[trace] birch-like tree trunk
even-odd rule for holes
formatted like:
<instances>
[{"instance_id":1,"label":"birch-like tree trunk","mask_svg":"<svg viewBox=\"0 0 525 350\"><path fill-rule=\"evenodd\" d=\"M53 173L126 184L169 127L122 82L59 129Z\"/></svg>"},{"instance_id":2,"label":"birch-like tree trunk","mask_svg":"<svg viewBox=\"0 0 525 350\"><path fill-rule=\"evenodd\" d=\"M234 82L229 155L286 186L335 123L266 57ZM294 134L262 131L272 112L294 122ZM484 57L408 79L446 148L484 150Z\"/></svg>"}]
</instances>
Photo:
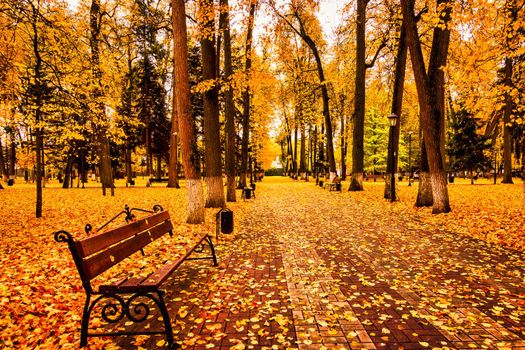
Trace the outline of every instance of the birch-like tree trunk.
<instances>
[{"instance_id":1,"label":"birch-like tree trunk","mask_svg":"<svg viewBox=\"0 0 525 350\"><path fill-rule=\"evenodd\" d=\"M204 134L206 182L207 186L205 207L217 208L221 208L225 207L224 187L222 180L221 148L220 141L219 107L215 41L215 24L213 13L213 1L209 0L199 0L200 37L203 80L210 83L210 85L203 95L204 103Z\"/></svg>"},{"instance_id":2,"label":"birch-like tree trunk","mask_svg":"<svg viewBox=\"0 0 525 350\"><path fill-rule=\"evenodd\" d=\"M192 121L192 110L189 80L188 61L188 42L186 23L185 7L184 0L172 0L172 21L174 40L174 69L176 110L178 121L182 158L186 180L186 185L188 201L188 210L187 223L198 224L205 222L205 216L203 190L199 168L199 156Z\"/></svg>"},{"instance_id":3,"label":"birch-like tree trunk","mask_svg":"<svg viewBox=\"0 0 525 350\"><path fill-rule=\"evenodd\" d=\"M420 118L430 173L429 173L432 186L433 204L432 213L439 213L449 212L450 208L444 159L442 152L442 144L443 140L441 136L444 126L443 109L444 104L438 100L444 96L443 89L444 79L442 67L446 65L450 34L450 30L446 27L450 19L450 0L438 0L437 5L442 8L440 15L445 27L440 26L434 27L433 40L429 63L428 74L426 70L414 12L414 0L402 0L403 19L405 23L407 32L407 38L416 84L420 109Z\"/></svg>"}]
</instances>

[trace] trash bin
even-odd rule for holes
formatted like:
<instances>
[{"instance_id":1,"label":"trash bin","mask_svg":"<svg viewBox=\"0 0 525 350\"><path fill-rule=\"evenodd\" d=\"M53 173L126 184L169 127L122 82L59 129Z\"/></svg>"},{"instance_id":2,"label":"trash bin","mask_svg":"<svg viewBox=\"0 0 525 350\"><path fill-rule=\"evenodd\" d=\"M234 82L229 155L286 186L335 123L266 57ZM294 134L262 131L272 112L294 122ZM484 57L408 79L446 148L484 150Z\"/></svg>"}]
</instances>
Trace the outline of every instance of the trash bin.
<instances>
[{"instance_id":1,"label":"trash bin","mask_svg":"<svg viewBox=\"0 0 525 350\"><path fill-rule=\"evenodd\" d=\"M244 199L251 199L251 193L252 189L247 187L243 189L244 193Z\"/></svg>"},{"instance_id":2,"label":"trash bin","mask_svg":"<svg viewBox=\"0 0 525 350\"><path fill-rule=\"evenodd\" d=\"M233 211L227 208L223 209L221 209L216 215L216 237L218 237L219 230L220 232L225 234L229 234L233 232L234 228L234 220Z\"/></svg>"},{"instance_id":3,"label":"trash bin","mask_svg":"<svg viewBox=\"0 0 525 350\"><path fill-rule=\"evenodd\" d=\"M342 184L340 183L336 183L335 185L336 191L337 191L341 192L342 190Z\"/></svg>"},{"instance_id":4,"label":"trash bin","mask_svg":"<svg viewBox=\"0 0 525 350\"><path fill-rule=\"evenodd\" d=\"M322 181L321 179L319 182L319 187L323 187L324 183L323 179Z\"/></svg>"}]
</instances>

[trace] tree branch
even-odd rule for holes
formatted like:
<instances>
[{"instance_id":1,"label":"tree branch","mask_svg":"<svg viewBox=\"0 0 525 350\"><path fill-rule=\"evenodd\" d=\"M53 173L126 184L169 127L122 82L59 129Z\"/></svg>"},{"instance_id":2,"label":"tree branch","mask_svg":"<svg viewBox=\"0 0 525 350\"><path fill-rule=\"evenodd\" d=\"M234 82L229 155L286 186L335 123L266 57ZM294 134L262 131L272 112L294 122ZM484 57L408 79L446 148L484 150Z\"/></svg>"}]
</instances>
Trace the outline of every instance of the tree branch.
<instances>
[{"instance_id":1,"label":"tree branch","mask_svg":"<svg viewBox=\"0 0 525 350\"><path fill-rule=\"evenodd\" d=\"M382 49L387 46L387 43L385 38L378 47L371 62L369 63L365 63L365 69L368 69L373 67Z\"/></svg>"}]
</instances>

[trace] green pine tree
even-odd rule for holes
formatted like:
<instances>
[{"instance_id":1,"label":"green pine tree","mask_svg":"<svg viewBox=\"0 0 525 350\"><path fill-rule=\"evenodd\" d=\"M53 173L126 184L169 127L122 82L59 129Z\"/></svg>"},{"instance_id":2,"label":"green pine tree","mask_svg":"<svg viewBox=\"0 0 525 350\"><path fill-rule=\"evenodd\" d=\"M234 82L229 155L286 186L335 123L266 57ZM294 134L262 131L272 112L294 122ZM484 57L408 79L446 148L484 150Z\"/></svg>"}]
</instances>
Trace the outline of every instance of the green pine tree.
<instances>
[{"instance_id":1,"label":"green pine tree","mask_svg":"<svg viewBox=\"0 0 525 350\"><path fill-rule=\"evenodd\" d=\"M478 134L478 121L462 106L459 111L452 111L452 124L451 122L452 131L448 142L447 153L450 157L449 164L452 169L457 171L461 171L465 170L469 172L472 185L474 182L474 172L490 168L491 162L485 151L491 147L491 143L489 138Z\"/></svg>"}]
</instances>

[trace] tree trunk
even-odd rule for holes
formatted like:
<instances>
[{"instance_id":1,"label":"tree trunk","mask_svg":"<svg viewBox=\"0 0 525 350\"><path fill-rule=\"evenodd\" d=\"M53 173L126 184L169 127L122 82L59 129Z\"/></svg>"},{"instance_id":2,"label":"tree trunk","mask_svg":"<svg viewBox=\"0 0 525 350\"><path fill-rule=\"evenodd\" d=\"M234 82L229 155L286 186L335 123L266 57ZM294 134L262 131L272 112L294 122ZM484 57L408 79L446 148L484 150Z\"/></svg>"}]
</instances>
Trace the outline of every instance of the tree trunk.
<instances>
[{"instance_id":1,"label":"tree trunk","mask_svg":"<svg viewBox=\"0 0 525 350\"><path fill-rule=\"evenodd\" d=\"M125 146L125 159L126 179L126 185L131 185L133 182L132 161L132 151L130 147L128 142Z\"/></svg>"},{"instance_id":2,"label":"tree trunk","mask_svg":"<svg viewBox=\"0 0 525 350\"><path fill-rule=\"evenodd\" d=\"M505 60L504 75L504 84L507 89L505 93L505 104L503 112L503 120L504 124L503 129L503 164L504 166L502 183L507 184L513 184L512 173L512 137L510 127L510 120L513 108L512 105L512 98L510 94L510 90L512 86L513 63L512 58L507 57Z\"/></svg>"},{"instance_id":3,"label":"tree trunk","mask_svg":"<svg viewBox=\"0 0 525 350\"><path fill-rule=\"evenodd\" d=\"M80 162L81 166L80 173L82 184L82 188L84 188L84 184L87 183L87 172L85 168L86 161L86 157L85 153L84 148L81 148L80 151ZM131 168L131 163L130 166Z\"/></svg>"},{"instance_id":4,"label":"tree trunk","mask_svg":"<svg viewBox=\"0 0 525 350\"><path fill-rule=\"evenodd\" d=\"M205 222L205 215L202 183L199 168L199 156L194 133L192 121L192 106L190 96L190 88L189 83L187 33L185 9L184 0L172 0L172 20L174 39L174 70L176 105L176 110L178 118L182 158L186 180L186 184L188 200L188 212L187 223L199 224Z\"/></svg>"},{"instance_id":5,"label":"tree trunk","mask_svg":"<svg viewBox=\"0 0 525 350\"><path fill-rule=\"evenodd\" d=\"M419 177L418 190L415 207L431 207L433 204L432 185L430 179L428 162L426 154L426 150L423 139L421 146L421 160Z\"/></svg>"},{"instance_id":6,"label":"tree trunk","mask_svg":"<svg viewBox=\"0 0 525 350\"><path fill-rule=\"evenodd\" d=\"M7 165L4 159L4 153L2 143L0 138L0 177L3 177L5 181L6 180L8 179Z\"/></svg>"},{"instance_id":7,"label":"tree trunk","mask_svg":"<svg viewBox=\"0 0 525 350\"><path fill-rule=\"evenodd\" d=\"M393 93L392 100L391 113L401 117L402 109L403 95L407 56L406 33L405 27L401 23L400 34L398 44L397 52L395 73ZM387 164L387 174L394 174L397 172L398 164L398 155L401 119L399 119L394 131L394 136L393 149L389 146L387 159L394 158L394 169L390 169L390 163ZM385 179L384 199L391 199L391 179L388 179L389 175Z\"/></svg>"},{"instance_id":8,"label":"tree trunk","mask_svg":"<svg viewBox=\"0 0 525 350\"><path fill-rule=\"evenodd\" d=\"M349 189L351 191L363 191L364 154L364 133L365 103L366 95L365 90L366 68L365 34L366 22L366 12L367 0L357 0L356 38L356 67L355 88L354 111L353 136L352 161L352 177Z\"/></svg>"},{"instance_id":9,"label":"tree trunk","mask_svg":"<svg viewBox=\"0 0 525 350\"><path fill-rule=\"evenodd\" d=\"M290 125L286 111L285 105L283 100L283 114L285 121L286 132L287 152L285 172L286 177L287 176L291 176L291 172L293 161L294 163L293 155L292 140L291 129Z\"/></svg>"},{"instance_id":10,"label":"tree trunk","mask_svg":"<svg viewBox=\"0 0 525 350\"><path fill-rule=\"evenodd\" d=\"M36 217L38 218L42 217L43 196L42 195L42 173L43 167L41 154L43 153L43 146L44 148L42 130L39 126L35 130L36 138L35 136L36 142L36 187L37 191L36 202ZM37 124L41 119L42 114L41 110L42 106L42 101L37 105L36 117L37 115Z\"/></svg>"},{"instance_id":11,"label":"tree trunk","mask_svg":"<svg viewBox=\"0 0 525 350\"><path fill-rule=\"evenodd\" d=\"M235 123L235 109L233 101L233 90L231 86L231 77L233 74L230 30L229 11L229 7L228 0L220 0L220 4L221 12L219 18L219 28L223 31L222 35L224 40L224 76L226 83L224 95L225 133L226 144L225 151L225 167L227 179L227 191L226 200L229 202L236 202L235 165L235 148L236 144Z\"/></svg>"},{"instance_id":12,"label":"tree trunk","mask_svg":"<svg viewBox=\"0 0 525 350\"><path fill-rule=\"evenodd\" d=\"M172 114L171 127L170 138L169 153L168 176L168 188L180 188L178 177L179 168L178 151L178 122L176 110L175 82L173 79L172 86ZM173 64L175 67L175 62L173 57Z\"/></svg>"},{"instance_id":13,"label":"tree trunk","mask_svg":"<svg viewBox=\"0 0 525 350\"><path fill-rule=\"evenodd\" d=\"M341 130L340 134L341 162L341 179L342 181L346 180L346 163L347 141L347 132L346 128L347 126L346 119L346 115L344 111L344 103L345 97L342 93L340 96L340 116L341 126L340 124Z\"/></svg>"},{"instance_id":14,"label":"tree trunk","mask_svg":"<svg viewBox=\"0 0 525 350\"><path fill-rule=\"evenodd\" d=\"M298 153L298 128L297 121L295 122L294 133L294 140L293 159L293 178L296 179L297 177L297 173L298 169L297 165Z\"/></svg>"},{"instance_id":15,"label":"tree trunk","mask_svg":"<svg viewBox=\"0 0 525 350\"><path fill-rule=\"evenodd\" d=\"M36 160L36 211L35 209L36 218L42 217L43 196L42 195L42 168L43 170L42 158L44 145L42 127L40 126L42 121L42 112L44 87L42 69L42 60L40 53L39 43L40 43L38 28L38 21L40 18L39 9L31 1L33 15L32 28L32 46L35 57L34 74L36 91L35 110L35 132L36 150L35 154Z\"/></svg>"},{"instance_id":16,"label":"tree trunk","mask_svg":"<svg viewBox=\"0 0 525 350\"><path fill-rule=\"evenodd\" d=\"M214 16L210 13L213 9L213 2L210 0L199 0L199 16L202 20L202 30L200 34L202 66L203 72L203 80L213 82L213 85L205 91L203 95L204 103L204 135L206 174L206 182L207 186L205 207L217 208L221 208L225 207L224 187L222 181L221 151L220 138L219 108L216 60Z\"/></svg>"},{"instance_id":17,"label":"tree trunk","mask_svg":"<svg viewBox=\"0 0 525 350\"><path fill-rule=\"evenodd\" d=\"M16 172L16 167L15 169L16 161L16 146L15 135L14 130L11 134L11 140L9 148L9 163L8 172L9 176L15 178Z\"/></svg>"},{"instance_id":18,"label":"tree trunk","mask_svg":"<svg viewBox=\"0 0 525 350\"><path fill-rule=\"evenodd\" d=\"M241 155L241 160L240 181L243 187L246 186L246 176L248 169L249 136L250 134L250 94L249 77L252 64L252 38L256 5L256 0L250 0L250 4L246 42L245 57L245 72L246 86L243 95L243 119L242 124L243 130L242 134Z\"/></svg>"},{"instance_id":19,"label":"tree trunk","mask_svg":"<svg viewBox=\"0 0 525 350\"><path fill-rule=\"evenodd\" d=\"M94 102L94 106L93 111L95 119L96 131L96 138L98 145L100 176L103 191L103 195L106 195L106 188L111 188L111 196L114 196L113 174L112 173L109 143L106 133L106 125L107 121L103 99L104 95L102 87L102 71L100 65L100 57L99 48L101 25L100 0L92 0L90 11L90 42L93 86L92 95Z\"/></svg>"},{"instance_id":20,"label":"tree trunk","mask_svg":"<svg viewBox=\"0 0 525 350\"><path fill-rule=\"evenodd\" d=\"M301 123L301 150L300 157L299 172L302 180L306 180L306 131L304 123Z\"/></svg>"},{"instance_id":21,"label":"tree trunk","mask_svg":"<svg viewBox=\"0 0 525 350\"><path fill-rule=\"evenodd\" d=\"M74 152L71 152L68 154L66 166L64 170L64 177L62 185L62 189L66 189L70 187L70 181L73 168L74 155L73 157Z\"/></svg>"},{"instance_id":22,"label":"tree trunk","mask_svg":"<svg viewBox=\"0 0 525 350\"><path fill-rule=\"evenodd\" d=\"M450 212L444 157L441 153L443 118L441 114L445 112L439 108L444 104L439 102L439 97L445 95L439 92L443 87L443 80L439 74L441 67L445 66L449 42L450 30L435 26L429 65L428 75L426 71L414 13L414 0L402 0L402 10L407 32L408 45L410 49L420 108L420 116L431 179L433 199L433 213ZM445 24L449 22L451 8L448 0L438 0L438 6L445 5L439 16Z\"/></svg>"},{"instance_id":23,"label":"tree trunk","mask_svg":"<svg viewBox=\"0 0 525 350\"><path fill-rule=\"evenodd\" d=\"M167 187L172 188L180 188L178 177L178 127L177 118L175 110L175 106L173 106L173 113L171 125L170 142L169 160L168 169L168 183ZM175 99L175 96L172 97Z\"/></svg>"},{"instance_id":24,"label":"tree trunk","mask_svg":"<svg viewBox=\"0 0 525 350\"><path fill-rule=\"evenodd\" d=\"M312 49L316 62L321 87L323 106L323 111L324 121L326 125L326 147L329 167L330 177L330 181L334 178L336 174L336 165L334 153L333 140L333 135L331 119L330 115L329 102L328 91L326 85L322 64L321 59L314 42L311 40L309 40L310 44L310 48Z\"/></svg>"},{"instance_id":25,"label":"tree trunk","mask_svg":"<svg viewBox=\"0 0 525 350\"><path fill-rule=\"evenodd\" d=\"M153 177L153 164L152 143L152 132L149 126L147 125L145 129L145 134L146 156L146 167L147 177L149 178Z\"/></svg>"}]
</instances>

